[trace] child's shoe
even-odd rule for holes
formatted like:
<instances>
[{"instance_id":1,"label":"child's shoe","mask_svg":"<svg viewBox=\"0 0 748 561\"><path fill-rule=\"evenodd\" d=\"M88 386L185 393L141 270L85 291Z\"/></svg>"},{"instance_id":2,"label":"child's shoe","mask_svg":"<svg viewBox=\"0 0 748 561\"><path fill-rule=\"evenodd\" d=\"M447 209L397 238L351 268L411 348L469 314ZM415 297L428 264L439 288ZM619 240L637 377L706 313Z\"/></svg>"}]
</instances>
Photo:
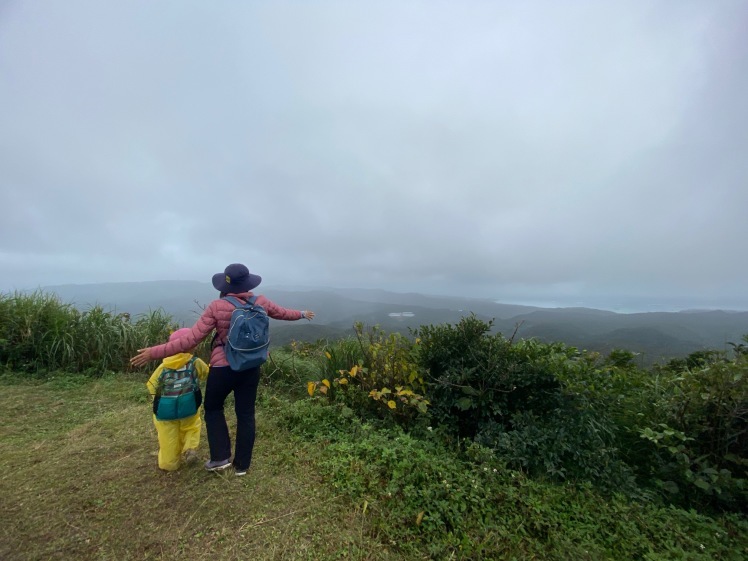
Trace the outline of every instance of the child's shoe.
<instances>
[{"instance_id":1,"label":"child's shoe","mask_svg":"<svg viewBox=\"0 0 748 561\"><path fill-rule=\"evenodd\" d=\"M182 458L185 465L189 466L193 465L197 462L198 458L197 452L193 449L187 449L183 454Z\"/></svg>"},{"instance_id":2,"label":"child's shoe","mask_svg":"<svg viewBox=\"0 0 748 561\"><path fill-rule=\"evenodd\" d=\"M234 470L235 476L245 476L248 470L247 469L243 469L237 468L235 466Z\"/></svg>"},{"instance_id":3,"label":"child's shoe","mask_svg":"<svg viewBox=\"0 0 748 561\"><path fill-rule=\"evenodd\" d=\"M221 471L231 466L232 465L230 459L220 460L216 461L212 460L209 461L204 464L206 471Z\"/></svg>"}]
</instances>

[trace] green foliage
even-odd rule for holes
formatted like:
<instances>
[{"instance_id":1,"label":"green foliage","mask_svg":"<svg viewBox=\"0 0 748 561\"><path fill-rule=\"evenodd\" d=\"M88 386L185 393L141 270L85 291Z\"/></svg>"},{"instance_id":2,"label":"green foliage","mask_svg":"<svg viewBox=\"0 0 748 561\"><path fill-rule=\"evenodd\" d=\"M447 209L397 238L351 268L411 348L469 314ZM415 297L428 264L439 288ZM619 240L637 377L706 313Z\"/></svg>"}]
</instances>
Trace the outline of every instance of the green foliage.
<instances>
[{"instance_id":1,"label":"green foliage","mask_svg":"<svg viewBox=\"0 0 748 561\"><path fill-rule=\"evenodd\" d=\"M748 357L748 335L743 335L741 343L727 342L733 349L734 354L736 358L744 357Z\"/></svg>"},{"instance_id":2,"label":"green foliage","mask_svg":"<svg viewBox=\"0 0 748 561\"><path fill-rule=\"evenodd\" d=\"M307 387L310 397L319 392L333 402L337 399L353 408L363 415L394 420L403 425L412 425L419 416L426 414L429 403L423 396L424 380L417 363L414 342L398 333L387 334L377 327L367 329L361 324L355 324L356 338L343 340L337 344L325 346L323 352L326 360L321 371L324 376L321 380L309 381Z\"/></svg>"},{"instance_id":3,"label":"green foliage","mask_svg":"<svg viewBox=\"0 0 748 561\"><path fill-rule=\"evenodd\" d=\"M432 414L436 423L453 428L462 437L474 438L487 423L498 423L509 428L513 414L519 411L530 410L542 415L560 406L560 385L551 367L550 355L564 350L562 346L548 347L531 341L516 345L499 334L490 334L492 322L484 322L471 315L463 318L457 325L423 326L415 333L420 340L419 362L429 372L427 395L432 404Z\"/></svg>"},{"instance_id":4,"label":"green foliage","mask_svg":"<svg viewBox=\"0 0 748 561\"><path fill-rule=\"evenodd\" d=\"M615 445L621 457L635 474L641 488L658 491L665 501L684 506L711 509L745 510L746 499L746 433L748 418L748 363L739 351L731 361L722 353L703 349L682 360L672 360L665 365L646 371L638 369L623 355L617 354L605 359L591 355L581 356L575 367L559 370L565 386L600 419L605 418L611 420Z\"/></svg>"},{"instance_id":5,"label":"green foliage","mask_svg":"<svg viewBox=\"0 0 748 561\"><path fill-rule=\"evenodd\" d=\"M529 411L513 415L511 429L507 430L497 424L487 426L476 436L476 442L489 446L510 465L522 470L530 475L540 477L550 477L557 480L590 481L609 492L616 491L636 495L637 489L633 471L621 458L612 435L611 424L608 419L599 417L589 410L572 411L559 409L541 417Z\"/></svg>"},{"instance_id":6,"label":"green foliage","mask_svg":"<svg viewBox=\"0 0 748 561\"><path fill-rule=\"evenodd\" d=\"M635 368L635 364L636 354L630 351L622 349L613 349L609 354L605 360L606 365L616 368L631 369Z\"/></svg>"},{"instance_id":7,"label":"green foliage","mask_svg":"<svg viewBox=\"0 0 748 561\"><path fill-rule=\"evenodd\" d=\"M745 511L748 498L748 335L732 345L731 354L705 349L649 370L637 368L634 353L618 348L605 357L561 344L545 344L532 340L510 340L492 332L492 324L469 315L454 325L422 326L409 337L356 324L355 337L275 349L264 369L264 383L299 399L306 389L314 397L309 406L327 402L354 417L377 426L400 427L408 431L407 437L446 445L452 454L465 454L475 445L490 453L496 462L531 478L577 483L590 482L610 496L622 492L631 497L659 498L668 503L707 512L726 510ZM0 370L52 377L63 371L99 376L108 372L129 369L128 360L138 349L165 341L175 325L160 309L131 319L129 314L109 312L97 306L82 312L50 295L39 292L31 294L0 294ZM209 349L205 341L197 351L207 359ZM405 441L401 430L398 447Z\"/></svg>"},{"instance_id":8,"label":"green foliage","mask_svg":"<svg viewBox=\"0 0 748 561\"><path fill-rule=\"evenodd\" d=\"M319 401L307 400L293 403L276 402L273 416L299 438L300 445L320 452L317 468L330 487L330 495L343 494L361 507L374 531L404 554L419 554L438 559L648 559L710 559L741 560L748 552L748 523L740 516L711 517L650 502L634 501L620 494L602 496L590 485L555 484L529 478L524 473L508 469L498 453L473 442L459 455L436 437L417 438L398 428L378 429L357 417L349 408L340 404L321 406Z\"/></svg>"},{"instance_id":9,"label":"green foliage","mask_svg":"<svg viewBox=\"0 0 748 561\"><path fill-rule=\"evenodd\" d=\"M31 294L0 294L0 363L9 369L27 372L48 372L54 370L64 370L99 375L109 371L124 370L129 367L128 360L141 348L165 341L175 326L171 318L159 310L140 316L133 323L129 314L109 312L96 305L83 313L70 304L62 303L57 296L38 291Z\"/></svg>"},{"instance_id":10,"label":"green foliage","mask_svg":"<svg viewBox=\"0 0 748 561\"><path fill-rule=\"evenodd\" d=\"M589 370L589 364L576 349L559 344L546 345L532 340L513 342L490 332L491 324L471 316L462 319L457 325L430 326L420 328L420 359L429 372L427 394L432 404L432 416L435 423L494 450L512 467L533 475L561 479L588 480L610 490L633 489L633 473L621 459L615 445L616 433L614 424L604 410L591 407L589 397L566 381L574 380L583 372ZM625 355L614 360L628 365L629 357Z\"/></svg>"},{"instance_id":11,"label":"green foliage","mask_svg":"<svg viewBox=\"0 0 748 561\"><path fill-rule=\"evenodd\" d=\"M667 363L663 369L672 372L679 372L685 370L689 370L704 367L712 363L725 360L723 352L711 349L703 349L690 353L686 358L678 358L672 359ZM740 352L742 352L742 347L734 347Z\"/></svg>"},{"instance_id":12,"label":"green foliage","mask_svg":"<svg viewBox=\"0 0 748 561\"><path fill-rule=\"evenodd\" d=\"M672 364L662 370L651 393L656 399L657 408L638 426L642 441L649 443L652 453L647 463L641 463L648 468L647 476L654 477L659 487L671 493L674 499L684 504L744 509L748 501L748 363L743 355L739 354L731 361L723 359L696 362L697 368L672 372Z\"/></svg>"},{"instance_id":13,"label":"green foliage","mask_svg":"<svg viewBox=\"0 0 748 561\"><path fill-rule=\"evenodd\" d=\"M414 357L414 346L412 341L398 333L386 333L376 326L366 330L361 323L355 325L356 335L364 355L364 366L369 370L364 382L366 390L383 387L407 386L416 390L423 391L424 381Z\"/></svg>"},{"instance_id":14,"label":"green foliage","mask_svg":"<svg viewBox=\"0 0 748 561\"><path fill-rule=\"evenodd\" d=\"M300 399L307 392L303 389L307 380L319 375L319 362L317 358L317 345L306 343L293 342L285 347L273 348L269 354L269 359L262 367L261 383L283 393Z\"/></svg>"},{"instance_id":15,"label":"green foliage","mask_svg":"<svg viewBox=\"0 0 748 561\"><path fill-rule=\"evenodd\" d=\"M355 337L349 337L333 341L324 341L319 350L322 352L316 354L318 362L318 370L322 377L330 379L335 378L341 370L349 370L352 366L362 364L365 357L364 350L359 339Z\"/></svg>"}]
</instances>

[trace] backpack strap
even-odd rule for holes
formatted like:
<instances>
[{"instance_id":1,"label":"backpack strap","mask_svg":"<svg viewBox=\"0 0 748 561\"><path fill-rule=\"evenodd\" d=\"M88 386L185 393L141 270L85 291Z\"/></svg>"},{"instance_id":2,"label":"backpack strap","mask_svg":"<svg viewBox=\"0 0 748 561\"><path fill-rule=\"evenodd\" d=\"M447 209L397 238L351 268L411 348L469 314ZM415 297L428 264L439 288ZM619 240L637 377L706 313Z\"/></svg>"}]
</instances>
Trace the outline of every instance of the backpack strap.
<instances>
[{"instance_id":1,"label":"backpack strap","mask_svg":"<svg viewBox=\"0 0 748 561\"><path fill-rule=\"evenodd\" d=\"M229 302L235 307L241 307L243 304L239 299L233 296L222 296L221 299Z\"/></svg>"},{"instance_id":2,"label":"backpack strap","mask_svg":"<svg viewBox=\"0 0 748 561\"><path fill-rule=\"evenodd\" d=\"M160 397L162 393L164 382L164 377L166 373L170 370L165 367L163 367L156 382L155 391L154 397Z\"/></svg>"},{"instance_id":3,"label":"backpack strap","mask_svg":"<svg viewBox=\"0 0 748 561\"><path fill-rule=\"evenodd\" d=\"M193 389L199 388L199 379L195 368L195 364L197 357L193 355L191 359L187 362L185 366L189 367L190 374L193 384Z\"/></svg>"},{"instance_id":4,"label":"backpack strap","mask_svg":"<svg viewBox=\"0 0 748 561\"><path fill-rule=\"evenodd\" d=\"M229 295L221 297L221 299L228 301L236 307L242 307L246 304L234 296L227 296ZM253 295L246 300L247 304L254 305L256 301L257 297Z\"/></svg>"},{"instance_id":5,"label":"backpack strap","mask_svg":"<svg viewBox=\"0 0 748 561\"><path fill-rule=\"evenodd\" d=\"M221 296L220 299L225 300L231 303L235 308L241 306L242 304L240 300L232 296ZM212 339L210 347L212 349L220 346L224 346L224 343L220 342L216 343L218 339L218 335L217 330Z\"/></svg>"}]
</instances>

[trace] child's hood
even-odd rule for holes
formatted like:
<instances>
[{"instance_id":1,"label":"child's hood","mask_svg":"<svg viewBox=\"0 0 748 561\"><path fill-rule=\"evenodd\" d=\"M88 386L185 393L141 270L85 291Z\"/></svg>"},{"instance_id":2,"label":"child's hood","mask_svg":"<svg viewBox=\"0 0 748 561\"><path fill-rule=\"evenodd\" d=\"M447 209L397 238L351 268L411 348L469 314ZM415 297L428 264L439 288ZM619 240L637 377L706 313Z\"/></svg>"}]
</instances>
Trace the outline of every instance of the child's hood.
<instances>
[{"instance_id":1,"label":"child's hood","mask_svg":"<svg viewBox=\"0 0 748 561\"><path fill-rule=\"evenodd\" d=\"M174 355L164 358L162 363L164 367L173 369L177 369L183 366L194 356L190 353L179 353Z\"/></svg>"}]
</instances>

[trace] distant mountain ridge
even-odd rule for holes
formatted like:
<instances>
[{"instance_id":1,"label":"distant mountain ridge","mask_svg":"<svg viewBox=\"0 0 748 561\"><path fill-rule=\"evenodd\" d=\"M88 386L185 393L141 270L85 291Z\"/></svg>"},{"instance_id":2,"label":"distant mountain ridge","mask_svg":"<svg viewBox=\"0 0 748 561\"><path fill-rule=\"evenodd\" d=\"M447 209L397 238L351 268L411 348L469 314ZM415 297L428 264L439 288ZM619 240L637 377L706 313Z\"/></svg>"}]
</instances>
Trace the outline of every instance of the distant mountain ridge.
<instances>
[{"instance_id":1,"label":"distant mountain ridge","mask_svg":"<svg viewBox=\"0 0 748 561\"><path fill-rule=\"evenodd\" d=\"M458 322L463 317L472 313L484 320L494 320L494 329L509 337L516 331L519 338L535 338L545 342L558 341L583 349L605 353L615 348L622 348L639 353L642 364L649 364L708 348L726 350L729 342L737 342L748 330L748 313L716 310L677 312L657 312L626 314L589 308L545 308L498 303L492 300L452 296L437 296L414 293L399 293L370 289L292 289L271 287L260 292L283 307L314 310L317 315L312 323L273 321L273 343L278 346L294 340L313 341L323 338L333 339L351 334L354 322L380 326L387 331L407 332L422 325ZM83 310L98 304L107 309L136 315L160 308L182 325L192 325L206 305L218 295L210 283L191 281L149 281L141 282L49 286L42 289Z\"/></svg>"}]
</instances>

